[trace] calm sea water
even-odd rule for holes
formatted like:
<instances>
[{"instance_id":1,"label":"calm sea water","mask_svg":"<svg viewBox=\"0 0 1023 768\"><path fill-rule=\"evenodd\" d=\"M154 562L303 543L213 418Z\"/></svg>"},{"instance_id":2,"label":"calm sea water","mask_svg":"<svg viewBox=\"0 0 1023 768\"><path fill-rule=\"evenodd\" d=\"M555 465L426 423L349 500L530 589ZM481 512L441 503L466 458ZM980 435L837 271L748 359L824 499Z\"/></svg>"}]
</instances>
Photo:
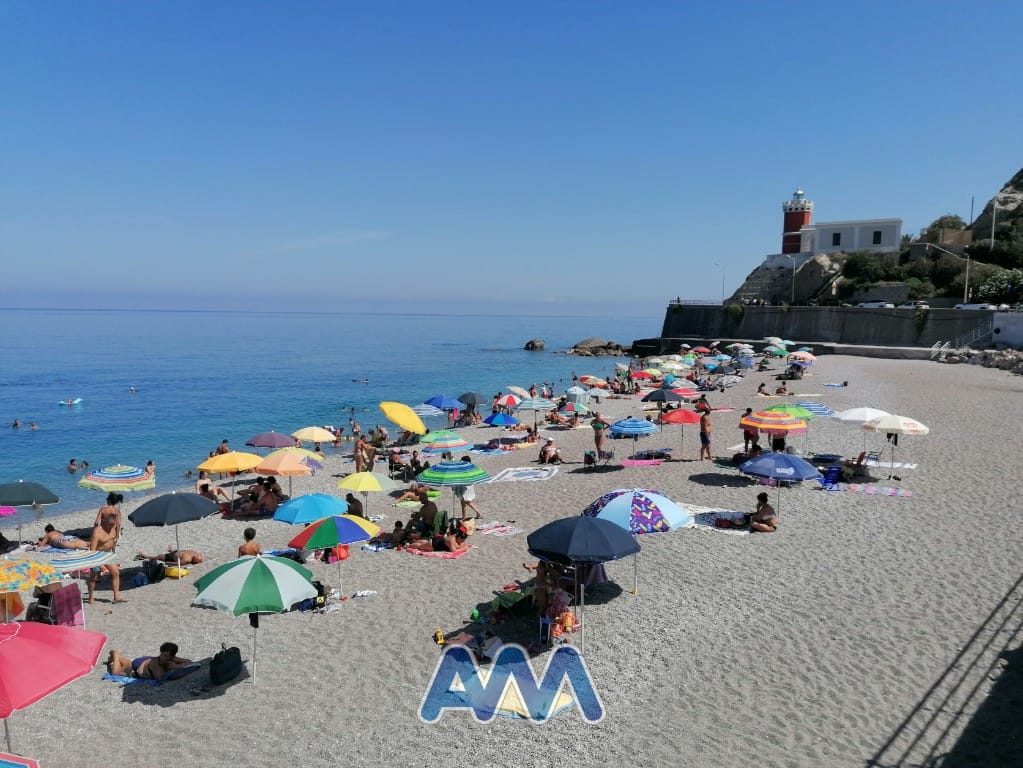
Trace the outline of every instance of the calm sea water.
<instances>
[{"instance_id":1,"label":"calm sea water","mask_svg":"<svg viewBox=\"0 0 1023 768\"><path fill-rule=\"evenodd\" d=\"M376 406L383 399L416 404L437 393L455 397L470 389L490 396L505 387L552 380L563 392L573 372L605 374L613 369L614 358L583 359L554 353L586 337L600 336L624 343L658 334L662 317L636 318L230 313L211 312L0 310L0 339L4 351L0 380L0 451L0 482L31 480L44 484L62 498L47 514L61 514L99 506L103 494L77 487L79 477L65 471L70 457L88 461L93 470L117 463L142 466L151 458L157 464L158 491L185 485L184 472L197 466L224 437L238 451L252 434L270 430L288 433L307 425L347 424L352 411L365 428L385 421ZM548 352L532 353L520 349L533 336L546 339ZM59 400L82 397L80 406L64 407ZM16 417L23 423L19 431L9 427ZM1 519L4 527L16 523L14 517Z\"/></svg>"}]
</instances>

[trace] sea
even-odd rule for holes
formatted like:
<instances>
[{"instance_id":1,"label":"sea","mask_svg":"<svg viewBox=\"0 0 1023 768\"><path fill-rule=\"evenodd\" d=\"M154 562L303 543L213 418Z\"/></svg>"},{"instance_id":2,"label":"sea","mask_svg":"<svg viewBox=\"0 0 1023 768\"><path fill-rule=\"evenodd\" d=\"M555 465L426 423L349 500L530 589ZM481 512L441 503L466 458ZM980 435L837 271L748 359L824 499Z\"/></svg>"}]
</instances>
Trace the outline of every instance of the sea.
<instances>
[{"instance_id":1,"label":"sea","mask_svg":"<svg viewBox=\"0 0 1023 768\"><path fill-rule=\"evenodd\" d=\"M152 459L157 467L157 492L192 487L186 476L225 438L233 449L266 453L244 445L249 436L271 430L288 434L304 426L348 425L353 416L367 430L380 423L397 432L378 410L380 401L394 400L414 406L437 394L456 397L471 390L490 397L514 384L525 388L548 381L561 393L571 384L572 373L607 376L621 359L568 356L564 350L593 335L623 343L660 334L662 317L589 317L492 315L277 313L265 312L0 309L0 483L23 480L41 483L60 497L60 503L44 508L43 516L55 516L100 507L104 494L78 486L81 476L66 471L70 458L88 462L93 470L116 464L143 466ZM0 528L39 519L39 511L23 510L0 520ZM526 352L522 346L533 337L546 341L545 352ZM426 421L431 428L444 427L443 418ZM78 405L60 404L80 397Z\"/></svg>"}]
</instances>

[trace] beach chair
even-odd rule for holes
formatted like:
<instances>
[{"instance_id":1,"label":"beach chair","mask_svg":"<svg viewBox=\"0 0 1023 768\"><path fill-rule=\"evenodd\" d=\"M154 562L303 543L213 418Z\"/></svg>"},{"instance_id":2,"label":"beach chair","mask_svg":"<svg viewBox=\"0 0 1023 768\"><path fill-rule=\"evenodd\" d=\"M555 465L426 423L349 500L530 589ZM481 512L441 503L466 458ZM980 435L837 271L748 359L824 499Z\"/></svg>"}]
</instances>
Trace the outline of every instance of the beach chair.
<instances>
[{"instance_id":1,"label":"beach chair","mask_svg":"<svg viewBox=\"0 0 1023 768\"><path fill-rule=\"evenodd\" d=\"M821 480L821 485L824 490L837 490L837 484L842 480L842 467L837 465L827 467Z\"/></svg>"},{"instance_id":2,"label":"beach chair","mask_svg":"<svg viewBox=\"0 0 1023 768\"><path fill-rule=\"evenodd\" d=\"M412 476L411 468L406 464L399 461L395 461L393 454L388 454L388 475L393 479L397 476L404 481L408 482Z\"/></svg>"}]
</instances>

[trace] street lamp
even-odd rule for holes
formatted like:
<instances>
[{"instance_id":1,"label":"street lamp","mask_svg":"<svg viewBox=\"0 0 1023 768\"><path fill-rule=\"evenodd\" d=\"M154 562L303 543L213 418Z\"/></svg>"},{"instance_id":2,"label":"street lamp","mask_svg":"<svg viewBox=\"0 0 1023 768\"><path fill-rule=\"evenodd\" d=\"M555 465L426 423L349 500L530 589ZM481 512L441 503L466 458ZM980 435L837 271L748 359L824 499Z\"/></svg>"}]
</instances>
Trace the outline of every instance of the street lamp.
<instances>
[{"instance_id":1,"label":"street lamp","mask_svg":"<svg viewBox=\"0 0 1023 768\"><path fill-rule=\"evenodd\" d=\"M926 249L934 248L947 254L960 258L965 258L966 262L964 285L964 292L963 303L967 303L969 299L969 281L970 261L969 252L965 257L931 243L925 243Z\"/></svg>"},{"instance_id":2,"label":"street lamp","mask_svg":"<svg viewBox=\"0 0 1023 768\"><path fill-rule=\"evenodd\" d=\"M787 258L791 259L792 265L791 296L790 301L790 305L795 305L795 285L796 263L796 257L791 254L785 254Z\"/></svg>"},{"instance_id":3,"label":"street lamp","mask_svg":"<svg viewBox=\"0 0 1023 768\"><path fill-rule=\"evenodd\" d=\"M721 301L723 305L725 298L725 268L724 264L718 262L714 262L714 267L720 267L722 275L721 286Z\"/></svg>"}]
</instances>

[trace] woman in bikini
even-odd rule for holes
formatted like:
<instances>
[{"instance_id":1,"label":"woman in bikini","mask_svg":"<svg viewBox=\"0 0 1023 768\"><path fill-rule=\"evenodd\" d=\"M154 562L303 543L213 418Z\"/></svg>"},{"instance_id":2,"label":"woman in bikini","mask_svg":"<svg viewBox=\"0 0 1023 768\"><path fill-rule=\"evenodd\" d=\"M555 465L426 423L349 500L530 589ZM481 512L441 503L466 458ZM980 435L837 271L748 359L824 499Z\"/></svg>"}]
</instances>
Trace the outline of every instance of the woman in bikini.
<instances>
[{"instance_id":1,"label":"woman in bikini","mask_svg":"<svg viewBox=\"0 0 1023 768\"><path fill-rule=\"evenodd\" d=\"M598 458L603 455L606 438L605 430L609 429L611 424L601 417L600 413L595 413L590 426L594 429L594 440Z\"/></svg>"},{"instance_id":2,"label":"woman in bikini","mask_svg":"<svg viewBox=\"0 0 1023 768\"><path fill-rule=\"evenodd\" d=\"M113 527L118 537L121 531L121 511L119 506L123 499L123 495L115 492L110 492L106 499L106 505L100 508L94 522L94 527L99 526L108 520Z\"/></svg>"},{"instance_id":3,"label":"woman in bikini","mask_svg":"<svg viewBox=\"0 0 1023 768\"><path fill-rule=\"evenodd\" d=\"M129 659L120 650L111 650L106 663L110 674L143 679L161 680L172 671L192 664L190 660L177 657L178 648L176 644L168 642L161 645L158 656L145 656Z\"/></svg>"}]
</instances>

